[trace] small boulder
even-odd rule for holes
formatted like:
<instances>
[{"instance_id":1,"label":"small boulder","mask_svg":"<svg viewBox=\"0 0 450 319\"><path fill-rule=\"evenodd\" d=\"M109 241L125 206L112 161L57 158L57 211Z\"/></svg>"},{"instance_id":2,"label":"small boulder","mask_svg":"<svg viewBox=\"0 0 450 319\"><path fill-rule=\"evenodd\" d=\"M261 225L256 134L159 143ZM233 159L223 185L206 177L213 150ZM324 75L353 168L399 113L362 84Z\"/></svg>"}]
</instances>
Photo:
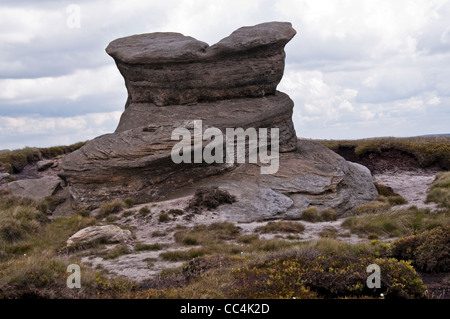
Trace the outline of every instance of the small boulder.
<instances>
[{"instance_id":1,"label":"small boulder","mask_svg":"<svg viewBox=\"0 0 450 319\"><path fill-rule=\"evenodd\" d=\"M91 226L83 229L79 231L73 235L66 241L67 247L81 246L86 245L92 244L97 242L114 243L126 243L132 241L131 231L122 229L120 227L113 225L107 225L105 226Z\"/></svg>"},{"instance_id":2,"label":"small boulder","mask_svg":"<svg viewBox=\"0 0 450 319\"><path fill-rule=\"evenodd\" d=\"M10 176L10 174L8 173L0 173L0 181L1 181L6 178Z\"/></svg>"},{"instance_id":3,"label":"small boulder","mask_svg":"<svg viewBox=\"0 0 450 319\"><path fill-rule=\"evenodd\" d=\"M55 164L56 163L52 160L42 160L37 162L37 170L39 171L43 171L48 169L49 168L54 166Z\"/></svg>"},{"instance_id":4,"label":"small boulder","mask_svg":"<svg viewBox=\"0 0 450 319\"><path fill-rule=\"evenodd\" d=\"M37 199L42 199L49 196L52 196L60 186L62 181L60 178L46 177L47 178L33 179L25 179L12 182L7 184L6 188L11 191L14 195L19 196L32 198Z\"/></svg>"}]
</instances>

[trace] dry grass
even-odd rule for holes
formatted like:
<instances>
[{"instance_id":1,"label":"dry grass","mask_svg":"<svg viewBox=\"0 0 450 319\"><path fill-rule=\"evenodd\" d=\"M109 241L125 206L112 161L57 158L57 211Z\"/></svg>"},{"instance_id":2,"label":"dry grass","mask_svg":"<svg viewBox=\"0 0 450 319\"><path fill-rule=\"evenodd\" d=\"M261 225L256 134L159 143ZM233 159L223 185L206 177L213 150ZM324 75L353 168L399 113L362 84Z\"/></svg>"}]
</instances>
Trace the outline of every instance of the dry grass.
<instances>
[{"instance_id":1,"label":"dry grass","mask_svg":"<svg viewBox=\"0 0 450 319\"><path fill-rule=\"evenodd\" d=\"M396 150L408 153L414 156L422 167L429 167L436 164L445 169L450 170L450 136L436 136L432 137L419 137L399 138L389 137L354 140L318 140L324 145L336 152L341 146L350 149L354 149L355 155L362 157L369 153L381 153L390 150Z\"/></svg>"}]
</instances>

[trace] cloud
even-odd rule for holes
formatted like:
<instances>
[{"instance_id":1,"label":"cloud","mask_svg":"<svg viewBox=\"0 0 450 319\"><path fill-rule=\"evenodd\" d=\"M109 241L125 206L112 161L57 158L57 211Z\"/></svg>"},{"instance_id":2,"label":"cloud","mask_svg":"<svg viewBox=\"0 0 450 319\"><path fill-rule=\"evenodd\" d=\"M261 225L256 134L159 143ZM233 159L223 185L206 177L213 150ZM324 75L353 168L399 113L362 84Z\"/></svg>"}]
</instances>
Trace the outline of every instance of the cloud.
<instances>
[{"instance_id":1,"label":"cloud","mask_svg":"<svg viewBox=\"0 0 450 319\"><path fill-rule=\"evenodd\" d=\"M107 114L118 114L123 108L126 98L124 83L112 59L104 51L109 42L117 38L134 34L163 31L180 32L211 44L215 43L239 27L270 21L290 21L298 33L286 47L286 71L278 89L289 94L295 103L293 120L299 136L319 138L353 138L386 135L401 136L448 132L450 98L450 3L445 0L398 0L394 1L366 0L307 0L303 1L281 0L218 1L214 0L122 1L77 0L46 1L17 0L0 6L0 140L2 144L18 147L42 143L62 144L66 141L84 140L114 129L116 117ZM81 8L80 28L69 28L67 7L73 2ZM27 127L27 123L36 126L36 130Z\"/></svg>"},{"instance_id":2,"label":"cloud","mask_svg":"<svg viewBox=\"0 0 450 319\"><path fill-rule=\"evenodd\" d=\"M48 146L69 144L90 139L103 134L110 133L114 131L120 118L121 111L106 113L93 113L85 115L72 117L14 117L0 116L0 149L14 149L21 148L25 146L47 147Z\"/></svg>"}]
</instances>

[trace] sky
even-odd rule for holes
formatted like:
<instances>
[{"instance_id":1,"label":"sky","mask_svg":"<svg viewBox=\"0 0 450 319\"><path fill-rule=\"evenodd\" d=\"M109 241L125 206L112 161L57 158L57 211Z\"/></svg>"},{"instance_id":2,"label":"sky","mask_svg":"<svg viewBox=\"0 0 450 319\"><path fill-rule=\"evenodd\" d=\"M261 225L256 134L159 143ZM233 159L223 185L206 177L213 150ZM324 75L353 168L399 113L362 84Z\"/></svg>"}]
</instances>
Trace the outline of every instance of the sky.
<instances>
[{"instance_id":1,"label":"sky","mask_svg":"<svg viewBox=\"0 0 450 319\"><path fill-rule=\"evenodd\" d=\"M286 46L286 64L284 76L277 89L288 94L295 103L293 117L294 126L299 137L318 139L353 139L386 136L398 137L450 133L450 0L275 0L221 0L140 0L118 1L80 0L62 1L0 0L0 149L15 149L27 146L43 147L69 144L90 139L114 131L124 108L127 95L123 79L110 56L104 50L113 39L130 35L154 32L179 32L212 45L242 26L249 26L271 21L290 21L298 33Z\"/></svg>"}]
</instances>

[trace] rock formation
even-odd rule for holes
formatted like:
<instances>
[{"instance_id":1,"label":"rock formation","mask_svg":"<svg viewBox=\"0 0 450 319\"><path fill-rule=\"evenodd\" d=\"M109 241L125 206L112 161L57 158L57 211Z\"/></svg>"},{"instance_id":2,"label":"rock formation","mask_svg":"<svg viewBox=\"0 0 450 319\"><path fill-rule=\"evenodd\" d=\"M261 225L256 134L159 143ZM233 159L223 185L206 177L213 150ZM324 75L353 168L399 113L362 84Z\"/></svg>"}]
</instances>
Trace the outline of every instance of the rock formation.
<instances>
[{"instance_id":1,"label":"rock formation","mask_svg":"<svg viewBox=\"0 0 450 319\"><path fill-rule=\"evenodd\" d=\"M261 24L254 27L244 27L237 30L228 37L210 47L205 43L178 33L156 33L136 35L115 40L106 48L106 52L114 58L121 73L124 77L128 93L128 105L135 103L152 103L158 106L174 105L234 98L249 97L260 97L270 94L274 94L283 74L285 57L284 46L296 33L289 23L274 23Z\"/></svg>"},{"instance_id":2,"label":"rock formation","mask_svg":"<svg viewBox=\"0 0 450 319\"><path fill-rule=\"evenodd\" d=\"M332 206L342 213L356 205L374 199L376 192L370 172L363 167L347 162L339 156L318 144L306 141L298 142L292 121L293 102L288 95L275 90L284 73L285 45L296 33L290 23L271 22L239 29L213 46L176 33L156 33L137 35L119 39L110 43L106 50L114 59L125 80L128 96L124 112L115 133L100 136L63 159L61 176L67 183L75 203L86 208L96 208L107 200L132 197L136 203L165 200L186 192L193 192L198 185L206 182L221 185L238 195L240 202L227 207L223 213L235 220L251 221L260 218L272 218L278 214L294 215L309 205ZM214 127L223 131L227 128L279 128L280 171L273 175L261 175L257 170L259 164L182 163L176 164L172 161L171 150L178 141L170 139L174 128L183 127L192 131L195 120L202 120L204 129Z\"/></svg>"},{"instance_id":3,"label":"rock formation","mask_svg":"<svg viewBox=\"0 0 450 319\"><path fill-rule=\"evenodd\" d=\"M127 243L132 241L132 236L130 231L122 229L120 227L113 225L107 225L103 226L91 226L83 229L79 231L70 237L66 242L67 247L73 247L87 245L100 242L105 243Z\"/></svg>"}]
</instances>

